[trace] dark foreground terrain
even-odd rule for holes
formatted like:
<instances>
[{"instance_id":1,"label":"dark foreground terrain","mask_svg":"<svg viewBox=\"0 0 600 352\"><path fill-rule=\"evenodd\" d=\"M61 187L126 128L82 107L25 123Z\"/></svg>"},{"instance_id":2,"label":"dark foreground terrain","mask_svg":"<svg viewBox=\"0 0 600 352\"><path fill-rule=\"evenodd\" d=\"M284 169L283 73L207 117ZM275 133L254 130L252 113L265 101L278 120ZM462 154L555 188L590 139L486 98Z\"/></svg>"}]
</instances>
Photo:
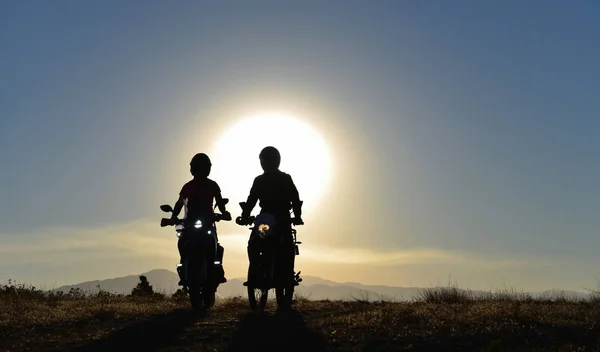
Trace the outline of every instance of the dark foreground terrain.
<instances>
[{"instance_id":1,"label":"dark foreground terrain","mask_svg":"<svg viewBox=\"0 0 600 352\"><path fill-rule=\"evenodd\" d=\"M600 346L600 302L594 301L585 302L516 300L488 300L484 301L388 303L310 301L302 300L295 303L296 312L284 314L275 313L273 305L264 317L249 313L245 299L229 299L221 301L204 317L193 314L185 301L162 297L146 298L99 296L90 298L30 298L13 296L0 300L0 351L245 351L262 350L293 351L399 351L403 350L532 351L598 351Z\"/></svg>"}]
</instances>

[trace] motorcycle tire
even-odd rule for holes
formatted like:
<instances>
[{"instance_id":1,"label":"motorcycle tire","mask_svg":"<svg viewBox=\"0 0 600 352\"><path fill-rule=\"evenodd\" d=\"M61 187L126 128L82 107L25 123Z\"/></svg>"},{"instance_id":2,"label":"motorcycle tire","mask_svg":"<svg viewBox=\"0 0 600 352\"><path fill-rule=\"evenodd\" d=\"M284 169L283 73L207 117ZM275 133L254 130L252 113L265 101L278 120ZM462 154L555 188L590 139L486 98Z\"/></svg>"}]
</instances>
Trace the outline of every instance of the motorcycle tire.
<instances>
[{"instance_id":1,"label":"motorcycle tire","mask_svg":"<svg viewBox=\"0 0 600 352\"><path fill-rule=\"evenodd\" d=\"M250 308L254 311L261 313L263 313L265 310L268 298L268 289L261 289L248 286L247 289L248 296ZM257 298L257 293L259 297Z\"/></svg>"},{"instance_id":2,"label":"motorcycle tire","mask_svg":"<svg viewBox=\"0 0 600 352\"><path fill-rule=\"evenodd\" d=\"M294 290L294 286L290 286L292 287L281 288L277 288L275 291L277 304L279 308L281 308L285 309L291 307L293 300Z\"/></svg>"},{"instance_id":3,"label":"motorcycle tire","mask_svg":"<svg viewBox=\"0 0 600 352\"><path fill-rule=\"evenodd\" d=\"M196 312L201 312L205 310L204 300L201 294L194 290L191 290L189 296L191 305L193 310L198 311Z\"/></svg>"},{"instance_id":4,"label":"motorcycle tire","mask_svg":"<svg viewBox=\"0 0 600 352\"><path fill-rule=\"evenodd\" d=\"M203 301L205 309L209 309L213 307L215 303L216 296L216 292L212 291L214 292L207 292L203 294Z\"/></svg>"}]
</instances>

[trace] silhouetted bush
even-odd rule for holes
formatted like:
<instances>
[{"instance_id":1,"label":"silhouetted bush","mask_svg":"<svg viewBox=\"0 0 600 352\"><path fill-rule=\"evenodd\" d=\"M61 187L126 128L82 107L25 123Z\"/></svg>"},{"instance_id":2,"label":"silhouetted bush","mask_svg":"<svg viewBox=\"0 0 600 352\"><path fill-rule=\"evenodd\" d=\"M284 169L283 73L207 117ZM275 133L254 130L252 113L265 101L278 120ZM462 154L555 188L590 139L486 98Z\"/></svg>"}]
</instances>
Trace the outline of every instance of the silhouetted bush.
<instances>
[{"instance_id":1,"label":"silhouetted bush","mask_svg":"<svg viewBox=\"0 0 600 352\"><path fill-rule=\"evenodd\" d=\"M18 284L14 283L10 278L7 284L0 286L0 297L4 300L37 300L44 299L46 296L45 292L36 288L36 287L23 284Z\"/></svg>"},{"instance_id":2,"label":"silhouetted bush","mask_svg":"<svg viewBox=\"0 0 600 352\"><path fill-rule=\"evenodd\" d=\"M72 287L67 294L66 293L67 298L76 299L82 299L86 297L86 295L84 291L80 288L76 288Z\"/></svg>"},{"instance_id":3,"label":"silhouetted bush","mask_svg":"<svg viewBox=\"0 0 600 352\"><path fill-rule=\"evenodd\" d=\"M135 288L131 291L131 296L138 297L152 296L154 293L154 291L152 287L149 283L146 277L147 276L142 275L139 277L140 281Z\"/></svg>"},{"instance_id":4,"label":"silhouetted bush","mask_svg":"<svg viewBox=\"0 0 600 352\"><path fill-rule=\"evenodd\" d=\"M437 287L435 288L430 288L424 289L419 291L419 295L418 300L430 303L463 303L470 302L474 301L474 297L472 293L468 291L460 289L456 287Z\"/></svg>"},{"instance_id":5,"label":"silhouetted bush","mask_svg":"<svg viewBox=\"0 0 600 352\"><path fill-rule=\"evenodd\" d=\"M188 297L187 293L180 288L175 292L172 294L171 299L172 299L179 302L184 301L185 301L189 298Z\"/></svg>"}]
</instances>

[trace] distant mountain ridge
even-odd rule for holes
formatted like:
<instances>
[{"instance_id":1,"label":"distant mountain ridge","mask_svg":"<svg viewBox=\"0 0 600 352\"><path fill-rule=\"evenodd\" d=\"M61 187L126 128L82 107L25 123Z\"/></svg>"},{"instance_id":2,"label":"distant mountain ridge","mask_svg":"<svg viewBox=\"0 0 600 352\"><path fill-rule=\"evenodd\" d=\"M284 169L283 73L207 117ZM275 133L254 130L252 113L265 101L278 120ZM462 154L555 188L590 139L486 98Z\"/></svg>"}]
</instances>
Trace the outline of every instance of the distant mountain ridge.
<instances>
[{"instance_id":1,"label":"distant mountain ridge","mask_svg":"<svg viewBox=\"0 0 600 352\"><path fill-rule=\"evenodd\" d=\"M354 282L345 282L341 283L313 276L302 276L303 282L295 289L299 295L312 300L348 300L363 299L367 300L380 299L392 301L407 301L417 298L425 287L405 287L378 285L366 285ZM167 294L171 294L179 288L177 284L179 280L177 273L164 269L156 269L145 273L103 280L88 281L73 285L60 286L56 291L68 292L72 288L79 289L85 292L97 292L98 288L112 293L123 294L129 294L139 281L139 275L145 275L155 291ZM221 297L246 296L246 288L242 285L243 279L233 278L226 283L219 286L217 295ZM590 294L574 291L548 290L541 292L530 292L531 297L554 297L565 296L580 299L588 298ZM485 291L465 290L482 295Z\"/></svg>"},{"instance_id":2,"label":"distant mountain ridge","mask_svg":"<svg viewBox=\"0 0 600 352\"><path fill-rule=\"evenodd\" d=\"M143 275L147 277L155 292L171 293L176 291L179 279L177 274L171 271L164 269L157 269L136 275L131 275L109 279L101 280L88 281L72 285L67 285L57 288L56 291L68 292L71 288L78 289L87 292L94 292L98 291L98 287L103 290L113 293L122 294L129 294L139 281L139 276Z\"/></svg>"}]
</instances>

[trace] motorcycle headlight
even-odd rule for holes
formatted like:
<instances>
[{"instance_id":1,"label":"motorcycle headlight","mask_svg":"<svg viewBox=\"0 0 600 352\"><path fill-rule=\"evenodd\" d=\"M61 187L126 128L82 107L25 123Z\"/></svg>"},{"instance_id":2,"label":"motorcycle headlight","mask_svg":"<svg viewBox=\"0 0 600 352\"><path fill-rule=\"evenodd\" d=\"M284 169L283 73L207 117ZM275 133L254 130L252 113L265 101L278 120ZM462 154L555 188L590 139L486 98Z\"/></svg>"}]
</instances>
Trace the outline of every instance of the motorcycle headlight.
<instances>
[{"instance_id":1,"label":"motorcycle headlight","mask_svg":"<svg viewBox=\"0 0 600 352\"><path fill-rule=\"evenodd\" d=\"M258 233L261 238L262 238L266 237L269 233L270 229L270 226L267 224L260 224L258 227Z\"/></svg>"},{"instance_id":2,"label":"motorcycle headlight","mask_svg":"<svg viewBox=\"0 0 600 352\"><path fill-rule=\"evenodd\" d=\"M259 237L263 239L270 235L274 228L276 224L275 218L272 214L268 213L261 213L256 217L255 222L255 231L257 231Z\"/></svg>"},{"instance_id":3,"label":"motorcycle headlight","mask_svg":"<svg viewBox=\"0 0 600 352\"><path fill-rule=\"evenodd\" d=\"M200 229L202 226L202 221L198 220L194 223L194 227L197 229Z\"/></svg>"}]
</instances>

